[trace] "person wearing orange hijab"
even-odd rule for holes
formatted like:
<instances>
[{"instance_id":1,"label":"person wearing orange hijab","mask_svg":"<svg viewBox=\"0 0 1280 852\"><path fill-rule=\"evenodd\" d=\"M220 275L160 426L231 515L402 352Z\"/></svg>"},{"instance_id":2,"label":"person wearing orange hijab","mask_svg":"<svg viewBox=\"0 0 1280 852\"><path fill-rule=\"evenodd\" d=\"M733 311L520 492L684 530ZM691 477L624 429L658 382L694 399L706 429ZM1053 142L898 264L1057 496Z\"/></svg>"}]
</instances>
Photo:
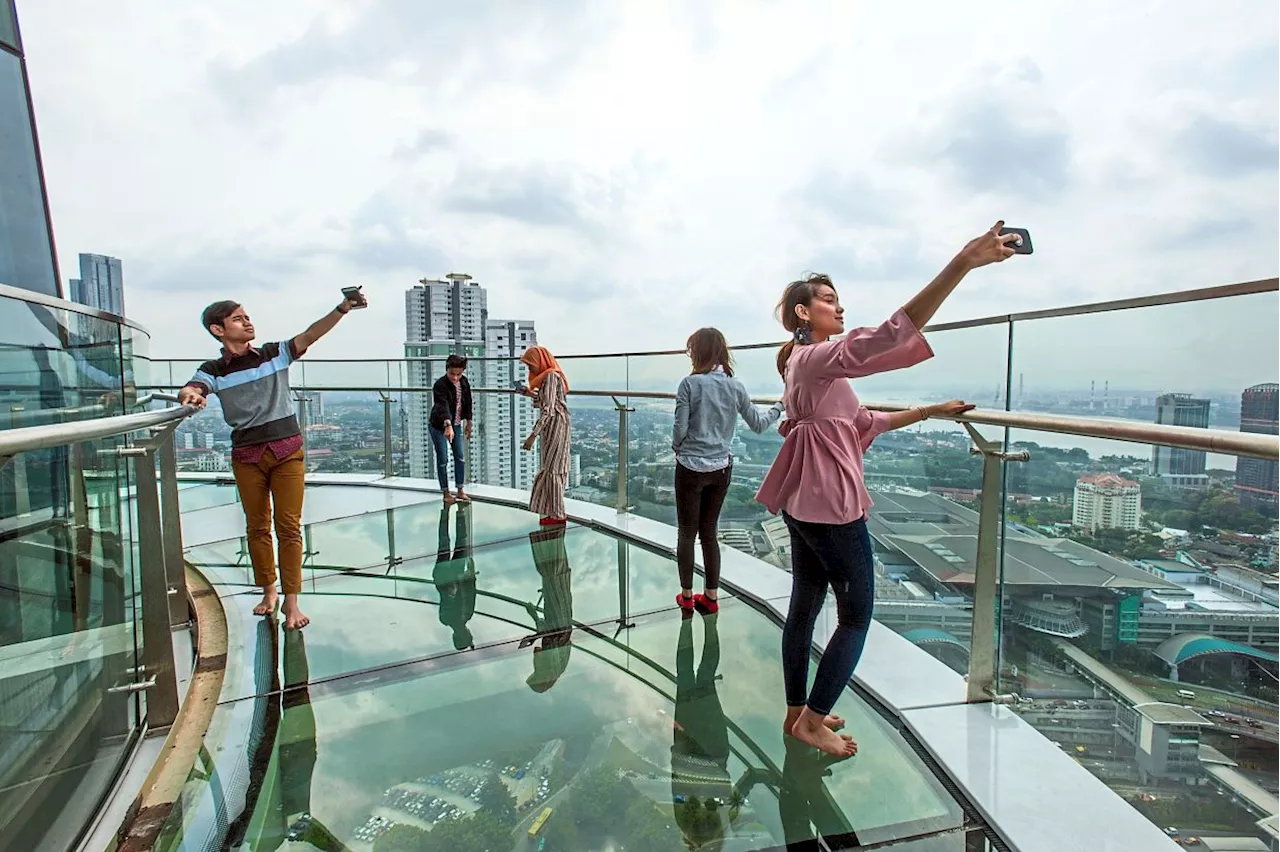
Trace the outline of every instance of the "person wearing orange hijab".
<instances>
[{"instance_id":1,"label":"person wearing orange hijab","mask_svg":"<svg viewBox=\"0 0 1280 852\"><path fill-rule=\"evenodd\" d=\"M524 451L531 451L536 440L540 437L540 469L531 489L530 510L538 513L543 526L567 523L564 497L570 471L571 422L566 397L569 387L566 377L552 353L543 346L532 346L522 354L521 361L529 369L529 382L523 393L533 398L535 407L539 409L539 417L523 446Z\"/></svg>"}]
</instances>

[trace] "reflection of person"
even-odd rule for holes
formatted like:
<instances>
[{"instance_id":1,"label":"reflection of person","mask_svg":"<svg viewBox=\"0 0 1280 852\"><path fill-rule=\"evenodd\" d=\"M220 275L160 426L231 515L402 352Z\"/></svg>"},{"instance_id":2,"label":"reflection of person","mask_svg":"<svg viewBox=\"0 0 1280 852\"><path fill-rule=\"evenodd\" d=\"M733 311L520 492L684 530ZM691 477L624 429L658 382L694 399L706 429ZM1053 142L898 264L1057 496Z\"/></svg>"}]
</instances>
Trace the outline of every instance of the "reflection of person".
<instances>
[{"instance_id":1,"label":"reflection of person","mask_svg":"<svg viewBox=\"0 0 1280 852\"><path fill-rule=\"evenodd\" d=\"M1014 235L999 236L1000 223L973 241L928 285L878 328L857 328L841 340L830 339L844 332L843 309L829 277L817 274L788 285L779 306L780 320L795 337L778 352L778 368L785 381L784 403L790 419L780 428L786 438L756 497L773 513L782 512L792 543L792 593L783 638L782 658L787 709L784 731L835 756L849 756L857 750L855 742L831 729L839 722L828 715L853 674L870 625L874 594L874 565L865 516L871 502L864 482L862 455L879 433L918 422L929 415L929 409L916 409L892 414L874 413L862 406L847 379L908 367L933 356L920 331L968 271L1009 257ZM812 690L805 693L814 625L824 601L828 584L835 590L839 623L823 654ZM956 401L935 409L935 413L956 414L972 407Z\"/></svg>"},{"instance_id":2,"label":"reflection of person","mask_svg":"<svg viewBox=\"0 0 1280 852\"><path fill-rule=\"evenodd\" d=\"M305 645L305 637L299 631L286 631L283 645L283 683L281 719L277 740L278 748L281 815L287 823L292 823L295 829L301 827L299 820L309 821L311 782L317 760L316 724L309 688L309 668Z\"/></svg>"},{"instance_id":3,"label":"reflection of person","mask_svg":"<svg viewBox=\"0 0 1280 852\"><path fill-rule=\"evenodd\" d=\"M856 848L859 844L852 825L826 789L824 778L831 774L831 767L838 759L814 751L795 739L786 738L784 764L778 790L779 816L787 849L816 849L815 837L821 835L829 848Z\"/></svg>"},{"instance_id":4,"label":"reflection of person","mask_svg":"<svg viewBox=\"0 0 1280 852\"><path fill-rule=\"evenodd\" d=\"M724 335L715 328L702 328L690 335L686 349L692 362L692 373L680 381L676 397L672 446L676 456L674 484L678 524L677 559L681 590L676 602L683 608L716 613L720 567L720 551L717 533L719 515L732 478L732 459L730 448L739 415L755 433L762 433L783 414L781 402L762 414L752 402L746 388L734 376L732 360ZM704 592L693 595L694 539L700 539L703 557Z\"/></svg>"},{"instance_id":5,"label":"reflection of person","mask_svg":"<svg viewBox=\"0 0 1280 852\"><path fill-rule=\"evenodd\" d=\"M475 563L472 554L470 505L461 505L456 520L456 535L452 547L450 541L449 519L451 507L447 503L440 511L437 557L432 578L440 598L438 616L441 624L451 628L455 650L463 650L473 645L473 637L467 626L475 611L477 597Z\"/></svg>"},{"instance_id":6,"label":"reflection of person","mask_svg":"<svg viewBox=\"0 0 1280 852\"><path fill-rule=\"evenodd\" d=\"M566 670L571 653L572 615L571 570L564 541L565 530L561 527L533 532L529 536L533 558L542 582L542 613L534 605L526 605L536 625L536 634L521 641L521 648L540 641L534 649L534 670L527 680L528 687L539 693L549 690Z\"/></svg>"},{"instance_id":7,"label":"reflection of person","mask_svg":"<svg viewBox=\"0 0 1280 852\"><path fill-rule=\"evenodd\" d=\"M318 756L316 719L309 688L309 667L304 634L300 631L285 631L281 650L278 631L271 629L267 641L273 656L280 651L283 676L279 681L274 674L265 724L263 747L272 748L269 765L263 775L262 783L251 792L252 815L248 812L233 824L226 839L228 848L239 847L243 841L245 848L264 849L293 848L294 843L313 849L340 852L348 848L312 812L312 783ZM251 830L256 836L245 837Z\"/></svg>"},{"instance_id":8,"label":"reflection of person","mask_svg":"<svg viewBox=\"0 0 1280 852\"><path fill-rule=\"evenodd\" d=\"M732 795L732 783L727 769L730 753L727 724L716 686L720 650L717 626L718 617L713 613L704 619L705 637L701 659L695 672L692 612L683 612L676 654L676 688L671 755L672 793L676 819L689 849L719 849L726 831L718 808L704 807L719 798L723 804Z\"/></svg>"},{"instance_id":9,"label":"reflection of person","mask_svg":"<svg viewBox=\"0 0 1280 852\"><path fill-rule=\"evenodd\" d=\"M205 309L201 319L207 331L222 344L221 357L205 362L179 393L181 403L203 407L209 394L218 393L225 421L232 427L233 471L245 513L250 555L257 585L263 589L263 598L253 611L259 616L273 612L278 600L276 562L271 535L273 517L280 558L280 573L285 599L282 609L285 630L303 628L310 622L297 601L302 588L303 543L301 522L305 477L303 440L291 397L288 367L352 310L368 304L357 292L291 340L254 347L255 329L244 307L233 301L216 302Z\"/></svg>"},{"instance_id":10,"label":"reflection of person","mask_svg":"<svg viewBox=\"0 0 1280 852\"><path fill-rule=\"evenodd\" d=\"M534 398L534 404L539 410L539 417L523 446L526 451L531 450L536 439L541 438L540 453L540 468L531 490L530 510L539 514L543 525L561 524L567 522L564 497L570 471L571 422L566 397L569 387L566 377L551 352L544 347L533 345L520 356L529 371L529 382L523 393Z\"/></svg>"},{"instance_id":11,"label":"reflection of person","mask_svg":"<svg viewBox=\"0 0 1280 852\"><path fill-rule=\"evenodd\" d=\"M433 386L433 405L429 418L429 430L435 456L438 479L446 504L454 499L449 489L448 468L448 457L451 450L453 456L456 492L456 500L468 499L463 489L466 451L464 436L469 441L472 433L473 401L470 383L464 373L467 366L467 358L454 354L447 357L445 375L436 380Z\"/></svg>"}]
</instances>

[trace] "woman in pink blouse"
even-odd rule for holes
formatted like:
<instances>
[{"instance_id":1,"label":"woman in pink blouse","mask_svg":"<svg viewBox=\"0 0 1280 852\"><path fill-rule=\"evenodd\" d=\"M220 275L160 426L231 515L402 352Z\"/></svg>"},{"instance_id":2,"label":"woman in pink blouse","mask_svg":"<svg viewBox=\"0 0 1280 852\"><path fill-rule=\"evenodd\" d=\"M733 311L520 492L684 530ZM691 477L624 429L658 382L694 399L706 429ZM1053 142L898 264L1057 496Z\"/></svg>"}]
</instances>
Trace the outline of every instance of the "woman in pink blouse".
<instances>
[{"instance_id":1,"label":"woman in pink blouse","mask_svg":"<svg viewBox=\"0 0 1280 852\"><path fill-rule=\"evenodd\" d=\"M783 636L782 658L787 709L783 731L834 756L851 756L858 748L851 737L836 732L844 721L829 714L850 680L869 630L874 598L874 562L865 517L871 501L864 483L862 455L879 433L917 423L932 415L952 416L973 408L960 400L886 415L862 407L848 380L915 365L933 356L920 331L969 271L1011 257L1014 234L1000 236L1001 221L989 231L969 242L935 279L878 328L857 328L840 340L831 339L844 332L843 310L829 277L814 274L788 285L779 306L781 322L795 337L780 350L777 365L785 383L783 402L789 418L781 428L785 440L756 497L773 513L782 512L791 536L793 588ZM838 624L823 653L812 691L806 691L812 634L829 585L836 596Z\"/></svg>"}]
</instances>

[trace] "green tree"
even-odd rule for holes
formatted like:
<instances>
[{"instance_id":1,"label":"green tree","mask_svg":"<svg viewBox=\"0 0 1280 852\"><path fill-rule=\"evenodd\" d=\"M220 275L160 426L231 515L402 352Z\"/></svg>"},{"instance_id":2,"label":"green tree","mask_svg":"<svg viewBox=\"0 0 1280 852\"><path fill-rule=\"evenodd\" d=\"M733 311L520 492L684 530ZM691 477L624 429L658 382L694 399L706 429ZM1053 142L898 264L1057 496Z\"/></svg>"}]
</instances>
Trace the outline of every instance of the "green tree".
<instances>
[{"instance_id":1,"label":"green tree","mask_svg":"<svg viewBox=\"0 0 1280 852\"><path fill-rule=\"evenodd\" d=\"M745 804L746 800L741 791L735 787L729 799L729 818L731 823L736 821L739 817L742 806Z\"/></svg>"},{"instance_id":2,"label":"green tree","mask_svg":"<svg viewBox=\"0 0 1280 852\"><path fill-rule=\"evenodd\" d=\"M667 852L680 849L683 845L680 831L673 825L670 817L646 798L640 797L635 799L627 809L624 821L626 835L624 841L628 852ZM708 812L699 809L700 820L697 831L699 845L723 837L723 830L717 836L705 819ZM716 827L720 827L717 818ZM634 790L626 783L627 788Z\"/></svg>"},{"instance_id":3,"label":"green tree","mask_svg":"<svg viewBox=\"0 0 1280 852\"><path fill-rule=\"evenodd\" d=\"M514 823L517 813L517 803L515 798L503 783L496 772L491 771L484 780L477 795L477 800L482 810L508 826Z\"/></svg>"},{"instance_id":4,"label":"green tree","mask_svg":"<svg viewBox=\"0 0 1280 852\"><path fill-rule=\"evenodd\" d=\"M374 852L425 852L434 848L428 832L413 826L397 824L376 840L374 847Z\"/></svg>"},{"instance_id":5,"label":"green tree","mask_svg":"<svg viewBox=\"0 0 1280 852\"><path fill-rule=\"evenodd\" d=\"M434 852L509 852L513 845L510 826L483 811L479 811L464 819L443 821L430 831L427 839L430 845L420 848Z\"/></svg>"}]
</instances>

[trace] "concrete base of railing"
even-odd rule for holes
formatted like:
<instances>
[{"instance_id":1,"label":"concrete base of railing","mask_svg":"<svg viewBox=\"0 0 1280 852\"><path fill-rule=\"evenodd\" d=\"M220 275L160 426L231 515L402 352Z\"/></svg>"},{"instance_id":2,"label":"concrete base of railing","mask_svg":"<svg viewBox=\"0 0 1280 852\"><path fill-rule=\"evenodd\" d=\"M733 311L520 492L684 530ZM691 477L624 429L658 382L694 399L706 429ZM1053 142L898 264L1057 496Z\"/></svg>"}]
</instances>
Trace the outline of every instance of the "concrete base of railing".
<instances>
[{"instance_id":1,"label":"concrete base of railing","mask_svg":"<svg viewBox=\"0 0 1280 852\"><path fill-rule=\"evenodd\" d=\"M196 570L188 566L186 571L188 595L197 633L195 667L177 717L169 730L159 756L133 804L117 836L116 852L141 852L152 849L158 836L172 812L198 756L218 702L227 660L227 622L222 604L210 583Z\"/></svg>"}]
</instances>

